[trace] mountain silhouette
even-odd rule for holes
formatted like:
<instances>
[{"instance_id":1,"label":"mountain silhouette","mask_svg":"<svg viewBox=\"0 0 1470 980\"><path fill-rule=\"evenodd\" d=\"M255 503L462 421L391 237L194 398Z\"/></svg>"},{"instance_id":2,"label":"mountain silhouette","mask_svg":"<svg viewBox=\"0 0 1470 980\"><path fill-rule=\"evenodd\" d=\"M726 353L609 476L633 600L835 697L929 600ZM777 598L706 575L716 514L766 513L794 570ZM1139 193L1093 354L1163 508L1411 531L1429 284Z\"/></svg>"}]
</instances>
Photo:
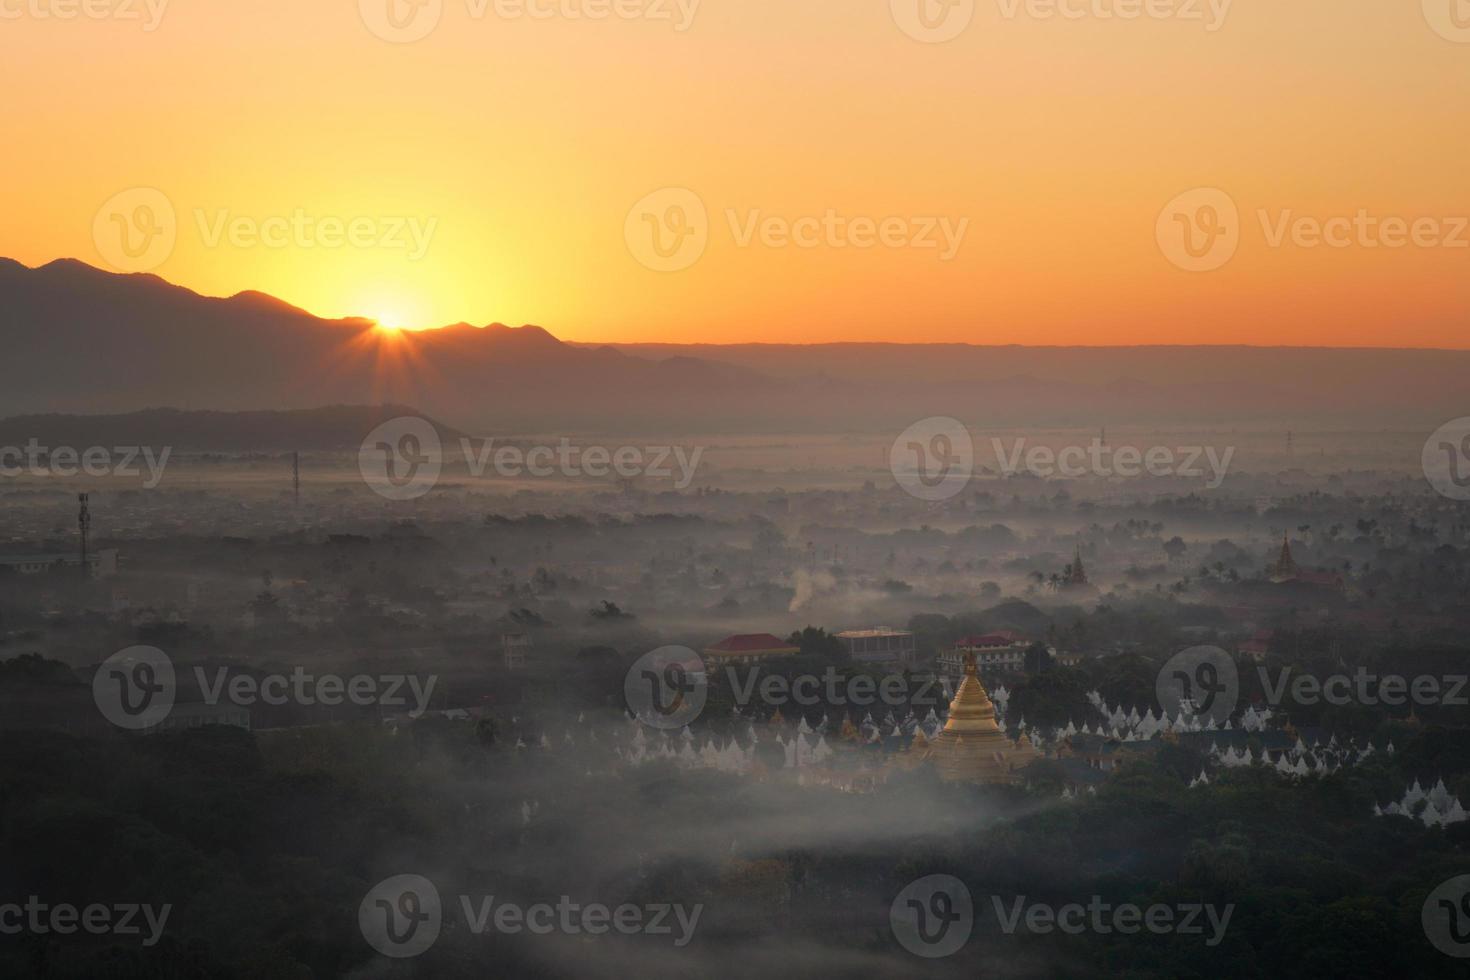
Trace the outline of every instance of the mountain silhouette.
<instances>
[{"instance_id":1,"label":"mountain silhouette","mask_svg":"<svg viewBox=\"0 0 1470 980\"><path fill-rule=\"evenodd\" d=\"M563 342L542 327L458 324L416 332L381 332L366 318L323 319L259 291L213 299L147 274L114 274L68 258L33 269L0 258L0 341L6 354L0 416L47 413L123 413L163 407L221 411L309 409L329 405L409 404L467 432L897 431L926 416L952 415L978 427L1149 423L1422 427L1464 414L1461 392L1470 362L1468 351L1221 347L1041 347L946 344L582 344Z\"/></svg>"}]
</instances>

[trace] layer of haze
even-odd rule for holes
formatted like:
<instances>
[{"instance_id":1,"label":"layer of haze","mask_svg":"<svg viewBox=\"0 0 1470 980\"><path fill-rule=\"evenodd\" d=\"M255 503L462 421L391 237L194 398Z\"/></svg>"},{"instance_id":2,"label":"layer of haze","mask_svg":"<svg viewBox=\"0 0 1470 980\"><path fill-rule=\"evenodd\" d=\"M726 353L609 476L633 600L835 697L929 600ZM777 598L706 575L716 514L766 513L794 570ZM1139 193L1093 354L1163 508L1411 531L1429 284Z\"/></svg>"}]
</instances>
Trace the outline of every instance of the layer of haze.
<instances>
[{"instance_id":1,"label":"layer of haze","mask_svg":"<svg viewBox=\"0 0 1470 980\"><path fill-rule=\"evenodd\" d=\"M0 128L7 144L0 186L0 252L33 266L66 255L101 264L91 234L94 213L113 194L138 185L163 189L180 211L179 245L156 273L209 295L259 288L326 316L365 314L411 326L535 321L572 340L696 342L878 340L1064 344L1211 343L1466 347L1469 248L1269 248L1258 215L1445 217L1470 214L1464 108L1470 91L1470 44L1453 44L1430 29L1419 3L1235 3L1213 33L1201 21L1039 18L981 1L970 29L948 44L918 44L896 27L887 0L703 0L688 31L649 20L473 17L463 0L448 0L440 29L417 44L386 44L366 30L354 2L170 3L155 32L135 22L39 17L48 0L0 0ZM961 251L947 263L932 250L737 247L725 211L783 216L944 216L970 219ZM287 216L300 209L313 216L438 219L436 234L419 262L394 249L208 247L194 215ZM1213 273L1185 273L1165 260L1153 238L1156 215L1175 194L1203 185L1226 189L1240 206L1244 236L1235 259ZM636 200L668 185L695 189L711 212L710 247L691 269L663 274L640 266L623 241L624 218Z\"/></svg>"}]
</instances>

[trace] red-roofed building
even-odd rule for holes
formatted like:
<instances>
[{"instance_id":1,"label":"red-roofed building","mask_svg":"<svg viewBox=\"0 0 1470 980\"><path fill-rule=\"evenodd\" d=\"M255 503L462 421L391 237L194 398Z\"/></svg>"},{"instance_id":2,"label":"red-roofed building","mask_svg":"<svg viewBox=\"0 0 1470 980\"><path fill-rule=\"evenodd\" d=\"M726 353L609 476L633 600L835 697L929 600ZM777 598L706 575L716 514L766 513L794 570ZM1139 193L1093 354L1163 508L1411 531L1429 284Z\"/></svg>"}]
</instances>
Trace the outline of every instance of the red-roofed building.
<instances>
[{"instance_id":1,"label":"red-roofed building","mask_svg":"<svg viewBox=\"0 0 1470 980\"><path fill-rule=\"evenodd\" d=\"M799 648L769 633L732 635L703 650L703 656L707 664L754 663L767 658L791 656L800 652Z\"/></svg>"},{"instance_id":2,"label":"red-roofed building","mask_svg":"<svg viewBox=\"0 0 1470 980\"><path fill-rule=\"evenodd\" d=\"M1264 661L1269 652L1271 643L1274 636L1274 631L1269 629L1263 629L1257 631L1250 637L1239 644L1239 653L1258 662Z\"/></svg>"}]
</instances>

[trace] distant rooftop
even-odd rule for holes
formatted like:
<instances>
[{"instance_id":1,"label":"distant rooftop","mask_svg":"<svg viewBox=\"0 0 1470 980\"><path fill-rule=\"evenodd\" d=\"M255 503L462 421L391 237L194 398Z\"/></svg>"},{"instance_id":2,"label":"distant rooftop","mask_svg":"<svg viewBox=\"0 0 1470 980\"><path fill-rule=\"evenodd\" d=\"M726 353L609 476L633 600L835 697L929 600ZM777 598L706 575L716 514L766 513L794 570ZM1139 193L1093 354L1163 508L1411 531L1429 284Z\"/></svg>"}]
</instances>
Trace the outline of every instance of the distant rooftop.
<instances>
[{"instance_id":1,"label":"distant rooftop","mask_svg":"<svg viewBox=\"0 0 1470 980\"><path fill-rule=\"evenodd\" d=\"M711 651L725 653L738 653L761 652L780 650L797 650L791 644L769 633L759 633L755 634L739 634L730 636L705 649Z\"/></svg>"}]
</instances>

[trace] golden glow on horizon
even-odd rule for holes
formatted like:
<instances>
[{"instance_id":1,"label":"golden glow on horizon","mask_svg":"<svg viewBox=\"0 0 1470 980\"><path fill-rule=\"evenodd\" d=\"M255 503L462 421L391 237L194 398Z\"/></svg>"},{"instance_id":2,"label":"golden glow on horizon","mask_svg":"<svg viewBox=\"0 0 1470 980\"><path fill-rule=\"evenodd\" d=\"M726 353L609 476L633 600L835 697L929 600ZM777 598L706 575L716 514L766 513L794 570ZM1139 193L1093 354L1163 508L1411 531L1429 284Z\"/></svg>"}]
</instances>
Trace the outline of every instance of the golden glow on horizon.
<instances>
[{"instance_id":1,"label":"golden glow on horizon","mask_svg":"<svg viewBox=\"0 0 1470 980\"><path fill-rule=\"evenodd\" d=\"M844 7L773 0L698 3L687 30L640 18L473 19L466 4L444 3L441 25L417 43L388 44L366 28L356 1L322 4L264 0L251 4L168 4L154 30L128 20L24 16L0 21L6 160L0 180L0 253L34 266L68 255L107 267L94 236L100 206L129 188L158 188L174 212L174 240L153 273L211 296L258 289L322 316L373 316L384 339L457 322L535 323L571 340L701 342L870 340L1040 344L1207 343L1470 347L1470 247L1271 243L1281 218L1433 219L1447 237L1470 208L1462 162L1470 157L1470 47L1432 30L1420 2L1344 6L1336 0L1228 6L1217 30L1179 19L1041 18L980 2L969 28L945 44L920 44L897 27L888 0ZM1188 273L1165 257L1154 235L1163 204L1196 187L1223 188L1240 208L1240 247L1215 271ZM708 214L707 242L688 268L655 272L624 239L633 204L664 187L692 189ZM957 251L866 243L850 223L898 217L913 236L929 218L968 222ZM162 226L156 209L99 224L140 236ZM636 227L684 242L666 207ZM1070 10L1111 9L1113 0L1066 0ZM830 211L847 231L821 230ZM792 244L816 226L815 246Z\"/></svg>"}]
</instances>

